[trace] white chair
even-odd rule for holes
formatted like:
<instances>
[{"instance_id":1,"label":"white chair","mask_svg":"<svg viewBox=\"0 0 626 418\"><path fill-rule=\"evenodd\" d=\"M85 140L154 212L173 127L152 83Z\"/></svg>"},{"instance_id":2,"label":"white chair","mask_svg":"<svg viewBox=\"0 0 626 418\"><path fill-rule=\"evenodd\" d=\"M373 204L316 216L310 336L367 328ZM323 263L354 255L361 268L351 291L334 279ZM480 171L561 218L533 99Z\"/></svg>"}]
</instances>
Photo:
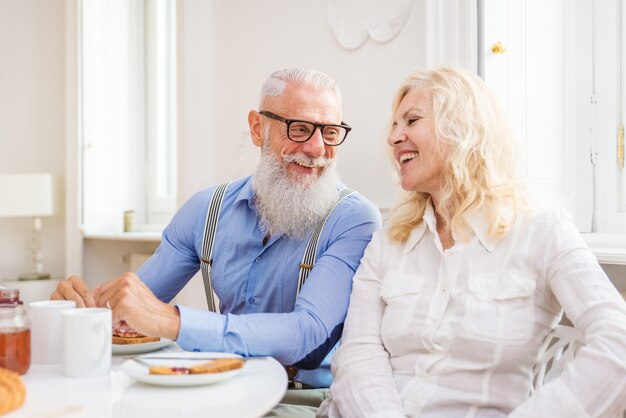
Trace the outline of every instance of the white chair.
<instances>
[{"instance_id":1,"label":"white chair","mask_svg":"<svg viewBox=\"0 0 626 418\"><path fill-rule=\"evenodd\" d=\"M541 345L533 371L533 383L530 389L531 394L542 386L561 374L566 365L573 359L579 348L583 346L584 341L582 333L575 328L565 325L557 325L546 337ZM616 418L626 418L626 410L623 415L619 414Z\"/></svg>"},{"instance_id":2,"label":"white chair","mask_svg":"<svg viewBox=\"0 0 626 418\"><path fill-rule=\"evenodd\" d=\"M582 346L584 342L581 332L572 327L564 325L557 325L546 337L543 342L535 365L533 369L533 384L531 388L531 394L542 386L562 373L567 363L571 361L578 350Z\"/></svg>"}]
</instances>

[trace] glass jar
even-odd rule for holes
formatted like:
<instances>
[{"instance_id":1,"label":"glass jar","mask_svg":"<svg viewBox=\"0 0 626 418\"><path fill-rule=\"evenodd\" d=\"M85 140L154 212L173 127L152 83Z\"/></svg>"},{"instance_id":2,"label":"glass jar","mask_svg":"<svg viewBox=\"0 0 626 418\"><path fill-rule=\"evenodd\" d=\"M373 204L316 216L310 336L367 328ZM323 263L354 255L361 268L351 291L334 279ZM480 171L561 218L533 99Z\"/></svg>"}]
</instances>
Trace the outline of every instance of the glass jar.
<instances>
[{"instance_id":1,"label":"glass jar","mask_svg":"<svg viewBox=\"0 0 626 418\"><path fill-rule=\"evenodd\" d=\"M135 211L129 210L128 211L124 211L123 224L123 231L126 232L133 232L135 228Z\"/></svg>"},{"instance_id":2,"label":"glass jar","mask_svg":"<svg viewBox=\"0 0 626 418\"><path fill-rule=\"evenodd\" d=\"M31 358L30 341L30 324L26 308L21 303L2 303L0 306L0 367L10 369L20 374L24 374L29 370Z\"/></svg>"}]
</instances>

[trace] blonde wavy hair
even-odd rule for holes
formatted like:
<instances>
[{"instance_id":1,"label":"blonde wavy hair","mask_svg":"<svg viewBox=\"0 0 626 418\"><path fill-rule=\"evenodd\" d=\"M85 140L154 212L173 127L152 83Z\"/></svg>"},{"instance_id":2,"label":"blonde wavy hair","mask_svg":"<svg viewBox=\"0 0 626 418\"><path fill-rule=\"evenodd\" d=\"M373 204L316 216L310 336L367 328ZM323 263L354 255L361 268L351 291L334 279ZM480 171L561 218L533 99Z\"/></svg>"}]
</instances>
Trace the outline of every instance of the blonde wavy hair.
<instances>
[{"instance_id":1,"label":"blonde wavy hair","mask_svg":"<svg viewBox=\"0 0 626 418\"><path fill-rule=\"evenodd\" d=\"M463 241L469 240L472 231L464 216L469 210L478 209L484 213L490 224L488 235L497 238L505 236L514 222L518 213L525 208L524 189L515 172L515 140L508 123L501 110L497 98L477 75L458 68L444 67L429 71L418 71L411 74L399 88L392 105L392 116L396 112L402 101L409 92L423 89L431 93L435 133L438 139L451 145L442 169L442 188L436 210L439 220ZM427 193L408 191L391 212L389 236L392 241L405 242L414 228L421 224L429 197Z\"/></svg>"}]
</instances>

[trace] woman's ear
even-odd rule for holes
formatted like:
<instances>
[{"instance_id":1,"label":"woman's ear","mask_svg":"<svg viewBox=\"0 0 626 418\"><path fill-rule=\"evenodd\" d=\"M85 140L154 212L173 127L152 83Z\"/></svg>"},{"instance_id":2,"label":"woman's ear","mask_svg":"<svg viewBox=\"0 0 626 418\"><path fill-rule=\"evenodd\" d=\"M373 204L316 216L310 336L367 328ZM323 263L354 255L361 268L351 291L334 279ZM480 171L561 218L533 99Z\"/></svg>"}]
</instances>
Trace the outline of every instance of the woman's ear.
<instances>
[{"instance_id":1,"label":"woman's ear","mask_svg":"<svg viewBox=\"0 0 626 418\"><path fill-rule=\"evenodd\" d=\"M264 140L262 133L261 115L255 110L251 110L248 115L248 120L251 138L254 144L259 147L262 147Z\"/></svg>"}]
</instances>

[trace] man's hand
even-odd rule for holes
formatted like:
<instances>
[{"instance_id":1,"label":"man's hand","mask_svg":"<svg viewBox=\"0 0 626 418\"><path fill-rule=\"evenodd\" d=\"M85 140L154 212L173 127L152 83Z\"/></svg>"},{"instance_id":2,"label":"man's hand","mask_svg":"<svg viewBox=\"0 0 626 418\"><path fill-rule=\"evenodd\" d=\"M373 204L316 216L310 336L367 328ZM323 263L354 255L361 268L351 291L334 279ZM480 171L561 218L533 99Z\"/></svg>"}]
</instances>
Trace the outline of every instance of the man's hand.
<instances>
[{"instance_id":1,"label":"man's hand","mask_svg":"<svg viewBox=\"0 0 626 418\"><path fill-rule=\"evenodd\" d=\"M169 305L158 300L148 287L133 273L129 272L106 282L94 290L95 299L98 306L109 306L113 312L113 325L125 320L130 327L147 336L162 337L176 340L180 329L180 316L176 307Z\"/></svg>"},{"instance_id":2,"label":"man's hand","mask_svg":"<svg viewBox=\"0 0 626 418\"><path fill-rule=\"evenodd\" d=\"M70 276L69 278L60 282L55 290L51 295L51 300L72 300L76 302L76 308L92 307L96 307L96 302L92 293L82 279L77 276Z\"/></svg>"}]
</instances>

